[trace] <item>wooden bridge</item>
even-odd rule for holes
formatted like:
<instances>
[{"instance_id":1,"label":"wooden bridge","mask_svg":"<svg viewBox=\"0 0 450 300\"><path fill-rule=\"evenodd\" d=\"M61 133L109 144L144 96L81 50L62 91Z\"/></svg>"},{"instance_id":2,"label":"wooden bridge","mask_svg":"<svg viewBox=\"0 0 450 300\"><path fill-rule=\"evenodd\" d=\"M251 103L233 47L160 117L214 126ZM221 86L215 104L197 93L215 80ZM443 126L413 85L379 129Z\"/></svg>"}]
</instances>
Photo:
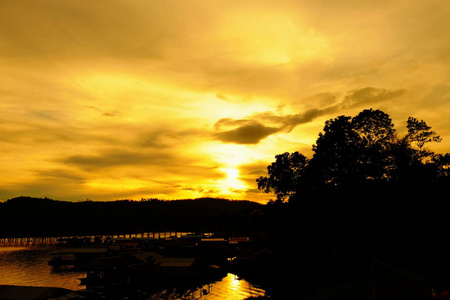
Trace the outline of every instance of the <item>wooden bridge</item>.
<instances>
[{"instance_id":1,"label":"wooden bridge","mask_svg":"<svg viewBox=\"0 0 450 300\"><path fill-rule=\"evenodd\" d=\"M189 236L196 235L197 233L191 232L165 231L161 232L148 232L134 233L113 235L73 236L45 237L18 237L0 238L0 245L5 244L56 244L62 241L77 240L75 239L83 240L94 243L95 242L100 242L102 243L108 240L115 239L130 239L134 238L139 239L162 239L176 237ZM211 237L214 233L199 233L197 235L207 237Z\"/></svg>"}]
</instances>

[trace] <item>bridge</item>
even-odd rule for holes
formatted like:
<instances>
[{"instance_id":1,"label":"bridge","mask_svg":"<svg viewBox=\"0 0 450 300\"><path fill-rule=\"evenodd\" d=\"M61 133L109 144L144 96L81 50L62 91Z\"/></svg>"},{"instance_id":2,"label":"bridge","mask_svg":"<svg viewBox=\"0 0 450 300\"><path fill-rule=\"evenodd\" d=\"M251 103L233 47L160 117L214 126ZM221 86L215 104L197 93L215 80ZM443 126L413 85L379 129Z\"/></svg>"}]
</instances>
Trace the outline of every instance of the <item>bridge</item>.
<instances>
[{"instance_id":1,"label":"bridge","mask_svg":"<svg viewBox=\"0 0 450 300\"><path fill-rule=\"evenodd\" d=\"M113 239L130 239L134 238L139 239L163 239L168 238L188 236L192 236L197 235L205 237L211 237L214 233L199 233L189 232L167 231L160 232L147 232L133 233L113 235L96 235L74 236L43 237L16 237L0 238L0 245L3 244L55 244L60 243L64 241L79 240L83 240L88 243L103 243L106 241Z\"/></svg>"}]
</instances>

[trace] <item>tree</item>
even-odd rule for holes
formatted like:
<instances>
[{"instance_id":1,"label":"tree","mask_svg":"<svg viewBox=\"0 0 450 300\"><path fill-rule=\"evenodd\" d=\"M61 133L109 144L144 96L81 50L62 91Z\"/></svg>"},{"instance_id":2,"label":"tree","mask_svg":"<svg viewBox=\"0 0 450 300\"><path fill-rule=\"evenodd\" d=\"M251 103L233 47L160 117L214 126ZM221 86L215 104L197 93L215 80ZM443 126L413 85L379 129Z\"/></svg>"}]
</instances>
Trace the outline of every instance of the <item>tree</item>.
<instances>
[{"instance_id":1,"label":"tree","mask_svg":"<svg viewBox=\"0 0 450 300\"><path fill-rule=\"evenodd\" d=\"M344 179L352 175L353 165L353 158L356 151L356 143L357 135L352 129L351 118L346 116L340 116L334 119L326 121L323 132L320 133L315 145L313 145L314 156L311 160L311 176L314 184L326 184L330 186L337 186L341 184Z\"/></svg>"},{"instance_id":2,"label":"tree","mask_svg":"<svg viewBox=\"0 0 450 300\"><path fill-rule=\"evenodd\" d=\"M356 146L358 150L354 158L357 162L358 169L356 171L361 179L384 180L389 179L392 166L392 160L389 151L396 138L396 133L392 121L388 115L380 110L376 110L368 109L361 112L352 119L352 126L358 137Z\"/></svg>"},{"instance_id":3,"label":"tree","mask_svg":"<svg viewBox=\"0 0 450 300\"><path fill-rule=\"evenodd\" d=\"M423 120L419 120L413 117L409 117L407 121L407 125L408 133L406 137L412 142L416 142L418 148L421 150L426 143L433 142L439 142L442 140L440 136L436 134L436 132L431 130L431 127L426 124Z\"/></svg>"},{"instance_id":4,"label":"tree","mask_svg":"<svg viewBox=\"0 0 450 300\"><path fill-rule=\"evenodd\" d=\"M323 133L320 133L316 143L313 147L314 155L311 161L312 167L315 173L320 176L315 179L322 181L321 183L337 187L343 184L354 184L359 181L368 179L379 180L384 180L388 178L391 167L391 160L388 154L389 147L395 139L395 130L391 120L387 114L379 110L368 109L361 112L354 118L343 116L327 121L324 128Z\"/></svg>"},{"instance_id":5,"label":"tree","mask_svg":"<svg viewBox=\"0 0 450 300\"><path fill-rule=\"evenodd\" d=\"M267 193L273 192L277 195L277 200L282 201L284 200L295 192L300 178L303 174L308 163L308 159L304 155L297 152L292 153L287 152L275 156L276 160L272 164L267 167L269 177L264 177L262 176L257 179L258 189L262 190Z\"/></svg>"},{"instance_id":6,"label":"tree","mask_svg":"<svg viewBox=\"0 0 450 300\"><path fill-rule=\"evenodd\" d=\"M436 165L439 177L449 177L450 175L450 153L445 153L447 154L438 154L434 156L432 160L435 165Z\"/></svg>"},{"instance_id":7,"label":"tree","mask_svg":"<svg viewBox=\"0 0 450 300\"><path fill-rule=\"evenodd\" d=\"M442 140L439 135L428 126L425 121L417 119L413 117L409 117L407 121L407 129L408 133L402 138L397 139L392 145L391 150L391 156L395 162L394 166L392 180L399 181L406 183L416 182L416 184L433 181L442 176L447 176L448 154L444 155L435 154L434 152L424 147L425 144L432 142L439 142ZM414 148L413 144L417 145Z\"/></svg>"},{"instance_id":8,"label":"tree","mask_svg":"<svg viewBox=\"0 0 450 300\"><path fill-rule=\"evenodd\" d=\"M363 144L363 146L368 147L376 147L384 149L388 148L390 144L394 141L395 137L395 130L389 115L379 110L367 109L369 110L364 110L352 119L353 130L355 130L359 138L359 142Z\"/></svg>"},{"instance_id":9,"label":"tree","mask_svg":"<svg viewBox=\"0 0 450 300\"><path fill-rule=\"evenodd\" d=\"M268 177L261 176L258 180L258 188L266 192L274 192L279 200L292 199L297 199L305 195L310 198L322 193L325 197L337 189L355 191L355 186L377 186L389 184L395 182L404 184L433 182L440 177L449 176L450 162L450 154L438 155L424 148L425 144L431 142L440 142L441 138L423 121L410 117L407 123L408 134L402 138L398 138L391 119L389 115L380 110L367 109L362 111L356 117L340 116L326 121L324 127L312 149L314 153L310 160L298 152L281 154L276 156L276 161L268 167ZM417 148L413 147L413 143L417 144Z\"/></svg>"}]
</instances>

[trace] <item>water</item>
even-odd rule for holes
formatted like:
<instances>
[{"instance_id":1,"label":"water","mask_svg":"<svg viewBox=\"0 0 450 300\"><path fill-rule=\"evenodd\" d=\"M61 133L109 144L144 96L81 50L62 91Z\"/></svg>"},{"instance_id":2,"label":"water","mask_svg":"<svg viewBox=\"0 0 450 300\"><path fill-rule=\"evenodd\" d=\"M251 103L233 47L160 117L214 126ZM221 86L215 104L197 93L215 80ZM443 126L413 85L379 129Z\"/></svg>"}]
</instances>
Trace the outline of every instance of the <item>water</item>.
<instances>
[{"instance_id":1,"label":"water","mask_svg":"<svg viewBox=\"0 0 450 300\"><path fill-rule=\"evenodd\" d=\"M86 274L81 272L53 273L48 263L51 257L51 252L55 249L54 246L48 245L2 246L0 248L0 284L5 285L18 285L46 287L59 287L74 290L83 290L84 286L79 285L79 278L86 277Z\"/></svg>"},{"instance_id":2,"label":"water","mask_svg":"<svg viewBox=\"0 0 450 300\"><path fill-rule=\"evenodd\" d=\"M59 287L79 291L84 290L84 286L80 285L80 278L86 277L86 273L80 272L53 273L48 263L51 258L51 252L55 250L55 245L37 244L39 245L26 244L28 245L0 245L0 285L17 285L47 287ZM229 274L220 281L214 283L208 287L209 294L202 295L201 299L210 300L243 300L250 297L264 296L265 292L263 290L232 274ZM175 297L165 296L164 299L178 299Z\"/></svg>"}]
</instances>

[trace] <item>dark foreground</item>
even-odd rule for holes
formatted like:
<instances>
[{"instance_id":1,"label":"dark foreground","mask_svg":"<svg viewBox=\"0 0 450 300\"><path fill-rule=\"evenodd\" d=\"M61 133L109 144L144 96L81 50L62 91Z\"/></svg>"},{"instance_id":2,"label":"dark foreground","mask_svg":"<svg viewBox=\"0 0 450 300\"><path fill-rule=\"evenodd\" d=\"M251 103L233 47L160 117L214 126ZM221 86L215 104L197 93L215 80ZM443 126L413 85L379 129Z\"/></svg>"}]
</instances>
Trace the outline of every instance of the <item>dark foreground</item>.
<instances>
[{"instance_id":1,"label":"dark foreground","mask_svg":"<svg viewBox=\"0 0 450 300\"><path fill-rule=\"evenodd\" d=\"M90 284L98 291L103 285L94 286L103 271L120 280L109 284L123 284L129 278L137 283L144 278L155 282L163 275L169 278L178 276L181 283L187 278L194 279L192 265L199 273L199 282L191 281L198 286L223 273L231 272L264 289L270 299L344 299L348 300L377 299L422 299L447 298L450 287L450 256L446 245L448 226L444 207L436 205L443 201L434 201L435 205L424 206L417 202L407 202L413 198L411 193L402 197L402 202L394 206L392 200L378 195L360 202L349 202L345 205L336 206L332 204L303 206L288 204L274 204L263 206L250 203L240 204L213 201L213 205L207 202L212 212L215 205L220 204L220 212L215 212L221 218L216 220L203 211L175 222L181 226L185 221L193 227L196 220L202 220L196 226L206 232L216 232L218 238L250 237L250 241L241 244L223 245L220 240L207 246L201 243L186 244L181 240L165 240L165 245L151 243L127 253L123 251L113 259L103 259L90 264L92 275ZM157 211L163 211L172 205L185 205L192 214L201 206L194 201L171 204L150 201L142 203L115 203L121 207L147 208L159 207ZM172 262L188 268L168 271L164 262L171 262L157 255L167 258L183 258ZM143 213L131 228L137 224L151 227L153 220L147 222ZM114 293L120 299L142 299L139 295ZM82 208L95 207L94 203L83 203ZM131 285L126 288L132 291L136 286ZM113 208L109 213L118 213ZM191 265L189 258L195 258ZM103 212L101 218L107 218ZM170 283L171 279L161 284Z\"/></svg>"}]
</instances>

